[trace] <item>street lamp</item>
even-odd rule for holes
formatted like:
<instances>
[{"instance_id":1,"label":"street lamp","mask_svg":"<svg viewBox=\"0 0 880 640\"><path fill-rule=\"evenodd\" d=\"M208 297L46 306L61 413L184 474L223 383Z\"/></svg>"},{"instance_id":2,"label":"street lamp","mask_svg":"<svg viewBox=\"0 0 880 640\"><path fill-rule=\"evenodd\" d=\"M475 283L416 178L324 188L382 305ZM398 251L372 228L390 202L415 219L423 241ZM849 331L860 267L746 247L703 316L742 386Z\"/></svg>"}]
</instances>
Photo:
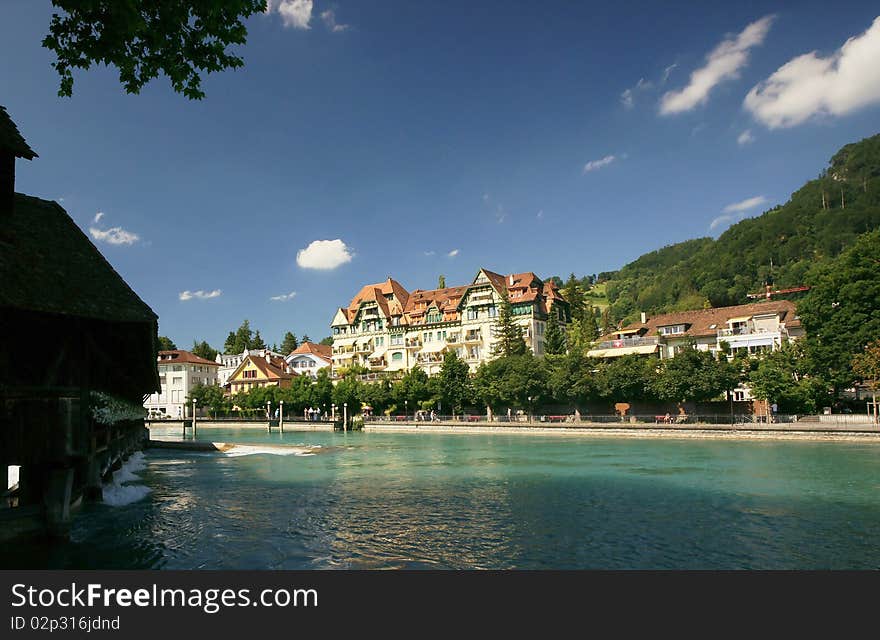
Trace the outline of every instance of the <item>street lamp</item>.
<instances>
[{"instance_id":1,"label":"street lamp","mask_svg":"<svg viewBox=\"0 0 880 640\"><path fill-rule=\"evenodd\" d=\"M284 401L280 399L279 404L279 427L280 433L284 434L283 433L284 411L283 409Z\"/></svg>"},{"instance_id":2,"label":"street lamp","mask_svg":"<svg viewBox=\"0 0 880 640\"><path fill-rule=\"evenodd\" d=\"M193 438L194 440L196 437L196 411L197 399L193 397L192 403L193 407L192 411L193 415L192 416Z\"/></svg>"},{"instance_id":3,"label":"street lamp","mask_svg":"<svg viewBox=\"0 0 880 640\"><path fill-rule=\"evenodd\" d=\"M409 420L408 413L408 399L405 399L405 421L407 421Z\"/></svg>"},{"instance_id":4,"label":"street lamp","mask_svg":"<svg viewBox=\"0 0 880 640\"><path fill-rule=\"evenodd\" d=\"M344 418L343 423L344 431L347 431L347 402L344 402L343 406L344 410Z\"/></svg>"}]
</instances>

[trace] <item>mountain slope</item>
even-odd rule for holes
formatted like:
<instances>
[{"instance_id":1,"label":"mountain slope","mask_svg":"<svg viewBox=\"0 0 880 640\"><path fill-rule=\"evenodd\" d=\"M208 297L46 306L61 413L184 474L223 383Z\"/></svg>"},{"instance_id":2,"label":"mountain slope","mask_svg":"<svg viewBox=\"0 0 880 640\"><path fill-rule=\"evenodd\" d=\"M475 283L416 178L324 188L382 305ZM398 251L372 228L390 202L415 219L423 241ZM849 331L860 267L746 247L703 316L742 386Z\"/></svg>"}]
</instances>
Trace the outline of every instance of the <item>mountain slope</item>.
<instances>
[{"instance_id":1,"label":"mountain slope","mask_svg":"<svg viewBox=\"0 0 880 640\"><path fill-rule=\"evenodd\" d=\"M733 225L716 239L701 238L674 244L644 255L607 276L607 294L614 320L631 320L642 311L654 313L712 306L740 304L747 301L746 293L759 291L768 280L778 288L809 283L811 268L838 255L845 248L852 245L859 235L880 227L880 138L879 134L842 148L833 156L827 169L794 193L785 204Z\"/></svg>"}]
</instances>

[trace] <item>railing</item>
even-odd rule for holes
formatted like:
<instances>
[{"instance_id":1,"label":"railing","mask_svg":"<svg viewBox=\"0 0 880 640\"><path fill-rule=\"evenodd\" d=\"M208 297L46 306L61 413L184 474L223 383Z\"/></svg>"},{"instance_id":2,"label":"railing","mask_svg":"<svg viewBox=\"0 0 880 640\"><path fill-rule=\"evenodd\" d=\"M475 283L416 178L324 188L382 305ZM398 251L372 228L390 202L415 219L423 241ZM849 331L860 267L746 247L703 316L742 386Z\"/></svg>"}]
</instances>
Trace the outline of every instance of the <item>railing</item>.
<instances>
[{"instance_id":1,"label":"railing","mask_svg":"<svg viewBox=\"0 0 880 640\"><path fill-rule=\"evenodd\" d=\"M481 334L477 333L475 334L466 334L464 340L464 342L481 342L482 340Z\"/></svg>"},{"instance_id":2,"label":"railing","mask_svg":"<svg viewBox=\"0 0 880 640\"><path fill-rule=\"evenodd\" d=\"M432 416L430 412L417 413L365 416L365 422L458 423L481 423L489 425L520 424L528 426L545 426L557 424L561 426L580 426L605 425L621 428L639 428L652 427L689 428L712 427L719 425L760 429L774 429L776 425L786 425L797 430L821 430L821 423L807 421L799 422L799 416L778 414L773 416L717 414L700 414L664 415L642 414L625 416L602 414L582 414L578 416L573 414L519 413L495 415L489 420L485 413L462 413L454 416L446 414L436 414Z\"/></svg>"},{"instance_id":3,"label":"railing","mask_svg":"<svg viewBox=\"0 0 880 640\"><path fill-rule=\"evenodd\" d=\"M772 335L779 334L780 330L768 330L764 328L748 327L740 327L736 328L732 328L720 329L716 332L719 337L732 336L763 335L771 334Z\"/></svg>"},{"instance_id":4,"label":"railing","mask_svg":"<svg viewBox=\"0 0 880 640\"><path fill-rule=\"evenodd\" d=\"M658 337L636 337L632 338L624 338L616 340L605 341L597 343L594 349L606 349L657 345L659 341Z\"/></svg>"}]
</instances>

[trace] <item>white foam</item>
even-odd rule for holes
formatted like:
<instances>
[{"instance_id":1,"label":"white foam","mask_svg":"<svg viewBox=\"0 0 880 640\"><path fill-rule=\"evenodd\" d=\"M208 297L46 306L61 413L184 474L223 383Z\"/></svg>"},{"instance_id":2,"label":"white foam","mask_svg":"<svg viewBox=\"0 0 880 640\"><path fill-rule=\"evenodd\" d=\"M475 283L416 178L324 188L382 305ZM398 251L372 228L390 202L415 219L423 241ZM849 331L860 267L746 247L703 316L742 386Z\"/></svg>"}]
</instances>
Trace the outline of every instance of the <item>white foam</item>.
<instances>
[{"instance_id":1,"label":"white foam","mask_svg":"<svg viewBox=\"0 0 880 640\"><path fill-rule=\"evenodd\" d=\"M103 486L103 502L111 506L124 506L139 501L151 492L150 488L141 484L135 484L142 479L134 472L146 469L146 463L143 452L136 452L130 456L120 469L113 473L112 480Z\"/></svg>"},{"instance_id":2,"label":"white foam","mask_svg":"<svg viewBox=\"0 0 880 640\"><path fill-rule=\"evenodd\" d=\"M227 457L237 457L263 454L289 456L287 455L304 456L314 455L310 447L274 446L262 446L234 445L232 448L224 452Z\"/></svg>"}]
</instances>

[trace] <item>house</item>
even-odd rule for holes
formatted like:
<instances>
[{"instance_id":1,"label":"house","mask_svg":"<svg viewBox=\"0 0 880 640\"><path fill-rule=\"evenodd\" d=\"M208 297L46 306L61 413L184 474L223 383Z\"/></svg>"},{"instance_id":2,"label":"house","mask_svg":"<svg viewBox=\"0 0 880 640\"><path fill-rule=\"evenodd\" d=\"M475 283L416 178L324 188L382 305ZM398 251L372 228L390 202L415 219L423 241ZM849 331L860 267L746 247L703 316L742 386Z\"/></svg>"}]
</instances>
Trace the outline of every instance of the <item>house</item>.
<instances>
[{"instance_id":1,"label":"house","mask_svg":"<svg viewBox=\"0 0 880 640\"><path fill-rule=\"evenodd\" d=\"M247 355L242 362L230 376L225 386L229 393L234 394L259 387L274 386L285 388L289 387L293 378L298 374L291 372L290 367L284 359L267 351L264 355Z\"/></svg>"},{"instance_id":2,"label":"house","mask_svg":"<svg viewBox=\"0 0 880 640\"><path fill-rule=\"evenodd\" d=\"M633 354L672 359L681 349L694 347L699 350L726 353L730 359L740 354L753 355L778 349L787 342L798 339L805 334L793 301L777 300L740 305L663 314L648 318L643 314L640 322L630 324L602 337L586 355L593 357L610 358Z\"/></svg>"},{"instance_id":3,"label":"house","mask_svg":"<svg viewBox=\"0 0 880 640\"><path fill-rule=\"evenodd\" d=\"M301 375L306 374L314 378L319 370L332 365L332 348L331 346L310 342L304 342L284 358L291 370L296 373Z\"/></svg>"},{"instance_id":4,"label":"house","mask_svg":"<svg viewBox=\"0 0 880 640\"><path fill-rule=\"evenodd\" d=\"M235 371L248 355L259 356L265 356L267 352L274 357L282 359L283 355L267 349L246 349L242 353L236 354L224 354L218 353L215 359L220 366L218 370L218 385L225 388L230 376Z\"/></svg>"},{"instance_id":5,"label":"house","mask_svg":"<svg viewBox=\"0 0 880 640\"><path fill-rule=\"evenodd\" d=\"M446 351L455 351L474 372L480 364L492 358L496 339L494 332L500 300L506 298L510 301L516 321L522 328L526 344L535 355L544 355L543 335L550 313L555 314L562 327L570 320L569 306L553 282L545 282L531 272L502 275L481 268L472 281L466 285L439 289L407 291L400 283L390 278L383 282L364 286L346 307L339 308L331 322L333 341L333 373L357 365L379 373L405 372L418 366L430 375L438 373Z\"/></svg>"},{"instance_id":6,"label":"house","mask_svg":"<svg viewBox=\"0 0 880 640\"><path fill-rule=\"evenodd\" d=\"M131 451L140 448L145 433L141 406L144 396L160 389L155 363L157 344L157 315L127 284L58 203L14 192L16 160L36 158L4 108L0 105L0 335L5 336L0 345L0 470L18 473L18 487L12 487L0 505L0 539L23 535L66 536L69 529L71 508L80 498L101 499L103 477ZM112 403L113 410L99 411L106 403Z\"/></svg>"},{"instance_id":7,"label":"house","mask_svg":"<svg viewBox=\"0 0 880 640\"><path fill-rule=\"evenodd\" d=\"M217 362L205 359L185 350L158 351L157 366L161 388L159 392L151 394L143 404L151 415L159 414L173 418L189 417L191 410L187 398L193 388L198 385L217 385L217 372L220 366Z\"/></svg>"}]
</instances>

